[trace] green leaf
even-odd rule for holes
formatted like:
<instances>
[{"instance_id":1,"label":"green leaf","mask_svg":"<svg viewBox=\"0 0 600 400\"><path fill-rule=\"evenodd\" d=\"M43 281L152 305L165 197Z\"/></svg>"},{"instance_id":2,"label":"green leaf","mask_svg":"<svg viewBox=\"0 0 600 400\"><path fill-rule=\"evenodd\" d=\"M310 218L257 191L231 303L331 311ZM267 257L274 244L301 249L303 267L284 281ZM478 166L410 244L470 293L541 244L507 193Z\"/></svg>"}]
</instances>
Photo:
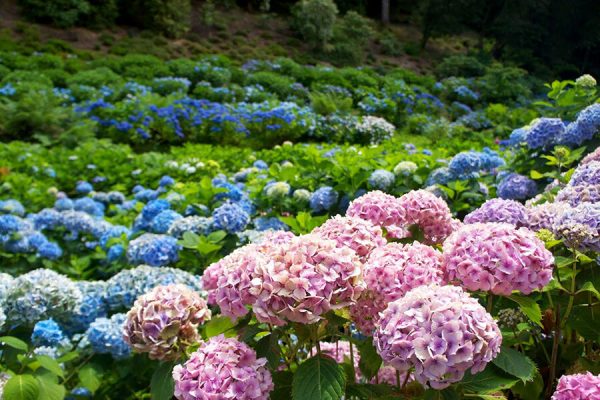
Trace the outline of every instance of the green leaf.
<instances>
[{"instance_id":1,"label":"green leaf","mask_svg":"<svg viewBox=\"0 0 600 400\"><path fill-rule=\"evenodd\" d=\"M346 398L355 397L362 399L376 399L382 396L390 395L394 392L391 386L386 384L349 384L346 389Z\"/></svg>"},{"instance_id":2,"label":"green leaf","mask_svg":"<svg viewBox=\"0 0 600 400\"><path fill-rule=\"evenodd\" d=\"M28 349L28 344L23 341L17 338L9 336L2 336L4 337L0 337L0 343L18 350L25 351L25 353Z\"/></svg>"},{"instance_id":3,"label":"green leaf","mask_svg":"<svg viewBox=\"0 0 600 400\"><path fill-rule=\"evenodd\" d=\"M567 323L567 325L578 332L583 337L588 340L596 341L600 340L600 306L595 306L591 308L586 305L579 305L574 307Z\"/></svg>"},{"instance_id":4,"label":"green leaf","mask_svg":"<svg viewBox=\"0 0 600 400\"><path fill-rule=\"evenodd\" d=\"M584 292L590 292L596 296L596 298L600 299L600 291L599 293L592 282L586 281L582 286L576 293L578 294Z\"/></svg>"},{"instance_id":5,"label":"green leaf","mask_svg":"<svg viewBox=\"0 0 600 400\"><path fill-rule=\"evenodd\" d=\"M559 268L563 268L573 264L574 261L572 257L556 256L555 259L555 265Z\"/></svg>"},{"instance_id":6,"label":"green leaf","mask_svg":"<svg viewBox=\"0 0 600 400\"><path fill-rule=\"evenodd\" d=\"M521 353L511 348L503 346L497 357L492 361L494 365L503 370L503 371L520 379L524 382L531 381L536 373L537 369L533 361Z\"/></svg>"},{"instance_id":7,"label":"green leaf","mask_svg":"<svg viewBox=\"0 0 600 400\"><path fill-rule=\"evenodd\" d=\"M466 392L481 394L487 394L510 388L515 384L521 380L504 372L493 364L488 364L484 371L473 375L467 372L461 383Z\"/></svg>"},{"instance_id":8,"label":"green leaf","mask_svg":"<svg viewBox=\"0 0 600 400\"><path fill-rule=\"evenodd\" d=\"M64 373L58 362L54 359L48 356L44 355L40 355L36 356L37 363L39 361L40 366L51 372L57 376L64 377Z\"/></svg>"},{"instance_id":9,"label":"green leaf","mask_svg":"<svg viewBox=\"0 0 600 400\"><path fill-rule=\"evenodd\" d=\"M40 393L40 386L38 380L30 374L26 374L24 375L16 375L9 379L5 385L3 391L4 395L3 400L38 400Z\"/></svg>"},{"instance_id":10,"label":"green leaf","mask_svg":"<svg viewBox=\"0 0 600 400\"><path fill-rule=\"evenodd\" d=\"M519 381L511 390L514 394L518 395L520 399L525 400L536 400L540 399L544 388L544 381L540 373L536 371L532 382L524 383Z\"/></svg>"},{"instance_id":11,"label":"green leaf","mask_svg":"<svg viewBox=\"0 0 600 400\"><path fill-rule=\"evenodd\" d=\"M368 340L357 343L357 345L360 355L359 368L360 370L367 380L369 380L374 377L377 373L382 363L382 360L378 353L373 345L372 340Z\"/></svg>"},{"instance_id":12,"label":"green leaf","mask_svg":"<svg viewBox=\"0 0 600 400\"><path fill-rule=\"evenodd\" d=\"M274 388L270 395L270 400L289 400L291 391L292 391L293 373L289 371L274 371L273 374L273 378Z\"/></svg>"},{"instance_id":13,"label":"green leaf","mask_svg":"<svg viewBox=\"0 0 600 400\"><path fill-rule=\"evenodd\" d=\"M59 363L63 363L71 361L79 357L79 353L75 351L71 351L58 358L57 360Z\"/></svg>"},{"instance_id":14,"label":"green leaf","mask_svg":"<svg viewBox=\"0 0 600 400\"><path fill-rule=\"evenodd\" d=\"M188 248L195 249L199 243L200 241L200 237L196 234L195 233L190 231L187 231L183 233L182 239L180 242L183 247Z\"/></svg>"},{"instance_id":15,"label":"green leaf","mask_svg":"<svg viewBox=\"0 0 600 400\"><path fill-rule=\"evenodd\" d=\"M208 254L212 253L221 249L223 247L222 246L218 244L214 244L209 242L205 242L201 241L196 247L196 248L200 253L205 255Z\"/></svg>"},{"instance_id":16,"label":"green leaf","mask_svg":"<svg viewBox=\"0 0 600 400\"><path fill-rule=\"evenodd\" d=\"M210 338L219 335L231 330L235 325L233 321L229 318L225 316L218 316L220 317L215 317L205 324L204 325L206 338Z\"/></svg>"},{"instance_id":17,"label":"green leaf","mask_svg":"<svg viewBox=\"0 0 600 400\"><path fill-rule=\"evenodd\" d=\"M459 394L451 387L442 390L438 390L430 389L426 390L423 397L426 400L459 400L460 398Z\"/></svg>"},{"instance_id":18,"label":"green leaf","mask_svg":"<svg viewBox=\"0 0 600 400\"><path fill-rule=\"evenodd\" d=\"M345 374L342 367L336 363L333 359L322 356L315 356L302 363L295 372L292 389L292 400L340 400L344 394L346 382Z\"/></svg>"},{"instance_id":19,"label":"green leaf","mask_svg":"<svg viewBox=\"0 0 600 400\"><path fill-rule=\"evenodd\" d=\"M152 376L150 384L152 400L171 400L174 392L174 381L172 375L172 371L175 363L170 362L165 362L159 364Z\"/></svg>"},{"instance_id":20,"label":"green leaf","mask_svg":"<svg viewBox=\"0 0 600 400\"><path fill-rule=\"evenodd\" d=\"M530 177L535 180L538 180L544 178L544 175L537 171L533 170L531 170L530 173Z\"/></svg>"},{"instance_id":21,"label":"green leaf","mask_svg":"<svg viewBox=\"0 0 600 400\"><path fill-rule=\"evenodd\" d=\"M209 242L216 243L221 241L227 236L227 232L222 230L218 230L211 233L206 237Z\"/></svg>"},{"instance_id":22,"label":"green leaf","mask_svg":"<svg viewBox=\"0 0 600 400\"><path fill-rule=\"evenodd\" d=\"M102 372L98 366L94 364L85 364L78 372L79 381L82 385L93 393L101 386L102 376Z\"/></svg>"},{"instance_id":23,"label":"green leaf","mask_svg":"<svg viewBox=\"0 0 600 400\"><path fill-rule=\"evenodd\" d=\"M59 384L54 381L49 377L43 376L37 376L37 380L39 385L40 392L38 400L63 400L66 394L66 390L64 386Z\"/></svg>"},{"instance_id":24,"label":"green leaf","mask_svg":"<svg viewBox=\"0 0 600 400\"><path fill-rule=\"evenodd\" d=\"M542 316L541 309L534 299L530 297L526 297L518 295L511 295L509 298L518 304L520 309L523 313L529 317L529 319L541 327L543 327L542 322L541 324Z\"/></svg>"},{"instance_id":25,"label":"green leaf","mask_svg":"<svg viewBox=\"0 0 600 400\"><path fill-rule=\"evenodd\" d=\"M280 364L281 360L281 352L280 348L278 344L278 335L274 332L263 337L257 342L256 346L256 350L258 357L264 357L268 360L268 365L273 369L276 369Z\"/></svg>"}]
</instances>

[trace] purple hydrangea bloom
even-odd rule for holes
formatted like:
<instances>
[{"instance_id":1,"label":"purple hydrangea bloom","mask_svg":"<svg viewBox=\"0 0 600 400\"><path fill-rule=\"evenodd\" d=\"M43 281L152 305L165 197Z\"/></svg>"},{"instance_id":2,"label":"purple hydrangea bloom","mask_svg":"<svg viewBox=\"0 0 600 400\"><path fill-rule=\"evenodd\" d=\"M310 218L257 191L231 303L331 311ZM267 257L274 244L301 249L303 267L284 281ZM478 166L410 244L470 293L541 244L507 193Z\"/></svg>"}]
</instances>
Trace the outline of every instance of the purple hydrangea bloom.
<instances>
[{"instance_id":1,"label":"purple hydrangea bloom","mask_svg":"<svg viewBox=\"0 0 600 400\"><path fill-rule=\"evenodd\" d=\"M535 182L525 176L514 173L511 173L504 177L504 179L498 184L497 193L500 198L518 200L524 200L534 196L538 190Z\"/></svg>"},{"instance_id":2,"label":"purple hydrangea bloom","mask_svg":"<svg viewBox=\"0 0 600 400\"><path fill-rule=\"evenodd\" d=\"M498 199L492 199L485 202L481 207L465 216L464 223L469 224L480 222L504 222L520 227L528 225L528 220L527 209L520 203L514 200Z\"/></svg>"}]
</instances>

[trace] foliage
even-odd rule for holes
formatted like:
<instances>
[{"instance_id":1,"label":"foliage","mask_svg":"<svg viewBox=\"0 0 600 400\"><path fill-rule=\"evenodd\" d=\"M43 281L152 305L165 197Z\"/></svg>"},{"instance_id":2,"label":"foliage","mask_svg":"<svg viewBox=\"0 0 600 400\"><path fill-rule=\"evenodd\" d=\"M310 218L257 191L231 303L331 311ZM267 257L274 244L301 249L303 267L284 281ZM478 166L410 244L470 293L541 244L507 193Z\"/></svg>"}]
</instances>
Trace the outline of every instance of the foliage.
<instances>
[{"instance_id":1,"label":"foliage","mask_svg":"<svg viewBox=\"0 0 600 400\"><path fill-rule=\"evenodd\" d=\"M301 0L296 4L292 10L293 20L292 25L294 29L300 33L305 40L315 48L323 50L327 48L327 44L333 35L333 30L338 10L335 4L332 0Z\"/></svg>"}]
</instances>

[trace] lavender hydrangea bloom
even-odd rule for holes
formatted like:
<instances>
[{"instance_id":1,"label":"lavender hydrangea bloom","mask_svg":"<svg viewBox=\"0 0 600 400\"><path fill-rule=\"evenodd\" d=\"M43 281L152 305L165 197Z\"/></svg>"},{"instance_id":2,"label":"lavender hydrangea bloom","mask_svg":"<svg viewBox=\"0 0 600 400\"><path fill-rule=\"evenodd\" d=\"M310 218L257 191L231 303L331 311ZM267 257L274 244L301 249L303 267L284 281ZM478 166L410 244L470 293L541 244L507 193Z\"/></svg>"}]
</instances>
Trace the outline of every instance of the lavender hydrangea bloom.
<instances>
[{"instance_id":1,"label":"lavender hydrangea bloom","mask_svg":"<svg viewBox=\"0 0 600 400\"><path fill-rule=\"evenodd\" d=\"M502 340L502 335L495 321L478 302L459 287L451 286L440 286L436 284L414 288L403 297L391 303L381 315L381 319L374 336L374 344L383 361L401 371L406 371L414 367L414 376L421 384L437 389L442 389L455 382L460 381L468 369L473 374L482 371L488 362L492 361L499 353Z\"/></svg>"},{"instance_id":2,"label":"lavender hydrangea bloom","mask_svg":"<svg viewBox=\"0 0 600 400\"><path fill-rule=\"evenodd\" d=\"M504 177L504 178L499 184L497 190L498 196L503 199L524 200L534 196L537 191L536 183L532 180L522 175L511 173Z\"/></svg>"},{"instance_id":3,"label":"lavender hydrangea bloom","mask_svg":"<svg viewBox=\"0 0 600 400\"><path fill-rule=\"evenodd\" d=\"M560 190L555 197L555 201L568 203L574 207L582 203L600 203L600 184L593 185L580 185L574 186L568 185Z\"/></svg>"},{"instance_id":4,"label":"lavender hydrangea bloom","mask_svg":"<svg viewBox=\"0 0 600 400\"><path fill-rule=\"evenodd\" d=\"M554 224L554 233L565 240L567 244L583 251L588 250L600 252L600 203L582 203L576 207L565 210Z\"/></svg>"},{"instance_id":5,"label":"lavender hydrangea bloom","mask_svg":"<svg viewBox=\"0 0 600 400\"><path fill-rule=\"evenodd\" d=\"M569 182L569 186L594 185L600 185L600 161L594 161L578 166L575 170Z\"/></svg>"},{"instance_id":6,"label":"lavender hydrangea bloom","mask_svg":"<svg viewBox=\"0 0 600 400\"><path fill-rule=\"evenodd\" d=\"M464 219L464 223L469 224L480 222L503 222L511 224L517 227L528 226L528 220L527 209L520 203L513 200L497 199L492 199L487 201L479 208L468 214Z\"/></svg>"},{"instance_id":7,"label":"lavender hydrangea bloom","mask_svg":"<svg viewBox=\"0 0 600 400\"><path fill-rule=\"evenodd\" d=\"M527 211L528 215L528 227L533 231L538 231L542 229L553 231L556 221L561 217L562 213L570 208L569 204L560 202L555 202L553 203L545 203L538 205L528 207Z\"/></svg>"}]
</instances>

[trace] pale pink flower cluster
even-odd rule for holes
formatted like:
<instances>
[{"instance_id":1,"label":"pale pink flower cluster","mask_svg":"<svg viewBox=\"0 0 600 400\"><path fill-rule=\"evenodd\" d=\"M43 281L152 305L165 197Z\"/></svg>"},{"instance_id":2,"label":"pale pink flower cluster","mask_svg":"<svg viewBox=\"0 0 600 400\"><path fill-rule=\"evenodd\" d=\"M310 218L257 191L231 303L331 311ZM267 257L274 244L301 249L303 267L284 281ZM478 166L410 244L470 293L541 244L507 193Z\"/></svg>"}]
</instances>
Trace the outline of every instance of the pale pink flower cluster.
<instances>
[{"instance_id":1,"label":"pale pink flower cluster","mask_svg":"<svg viewBox=\"0 0 600 400\"><path fill-rule=\"evenodd\" d=\"M322 315L332 309L342 308L355 302L365 288L362 273L362 264L354 251L348 248L337 248L337 242L312 234L292 238L290 242L272 247L268 253L269 263L258 265L252 280L251 293L256 299L253 305L253 311L260 322L282 325L287 321L310 324L319 321Z\"/></svg>"},{"instance_id":2,"label":"pale pink flower cluster","mask_svg":"<svg viewBox=\"0 0 600 400\"><path fill-rule=\"evenodd\" d=\"M373 251L364 266L364 273L367 290L355 305L351 307L350 312L359 330L366 334L372 334L379 317L379 313L386 309L387 304L400 298L413 288L434 283L442 284L444 275L442 254L431 247L417 242L410 244L390 243Z\"/></svg>"},{"instance_id":3,"label":"pale pink flower cluster","mask_svg":"<svg viewBox=\"0 0 600 400\"><path fill-rule=\"evenodd\" d=\"M231 253L218 261L208 266L205 270L202 276L203 289L209 293L207 298L208 304L215 305L217 304L217 294L219 287L219 279L230 271L235 270L239 265L243 263L247 254L257 250L257 246L252 244L238 248Z\"/></svg>"},{"instance_id":4,"label":"pale pink flower cluster","mask_svg":"<svg viewBox=\"0 0 600 400\"><path fill-rule=\"evenodd\" d=\"M175 383L174 396L180 400L267 400L274 387L270 371L265 367L267 360L263 358L258 359L254 350L244 343L232 338L226 338L222 335L210 339L199 347L184 364L175 366L173 370L173 376Z\"/></svg>"},{"instance_id":5,"label":"pale pink flower cluster","mask_svg":"<svg viewBox=\"0 0 600 400\"><path fill-rule=\"evenodd\" d=\"M581 160L580 165L584 165L590 163L594 161L600 161L600 147L597 147L595 150L587 155Z\"/></svg>"},{"instance_id":6,"label":"pale pink flower cluster","mask_svg":"<svg viewBox=\"0 0 600 400\"><path fill-rule=\"evenodd\" d=\"M375 190L367 193L359 197L351 202L346 212L347 217L355 217L369 221L374 225L385 228L390 236L395 237L403 237L406 233L402 228L405 218L405 211L399 206L397 198L381 191Z\"/></svg>"},{"instance_id":7,"label":"pale pink flower cluster","mask_svg":"<svg viewBox=\"0 0 600 400\"><path fill-rule=\"evenodd\" d=\"M124 340L131 346L134 351L149 353L150 359L167 360L173 360L179 357L189 345L197 343L200 339L197 329L198 325L210 319L211 314L204 299L185 285L179 284L164 286L158 286L151 291L138 298L128 313L124 331Z\"/></svg>"},{"instance_id":8,"label":"pale pink flower cluster","mask_svg":"<svg viewBox=\"0 0 600 400\"><path fill-rule=\"evenodd\" d=\"M552 400L600 400L600 376L596 376L589 372L583 374L565 375L560 378L556 389L552 397Z\"/></svg>"},{"instance_id":9,"label":"pale pink flower cluster","mask_svg":"<svg viewBox=\"0 0 600 400\"><path fill-rule=\"evenodd\" d=\"M528 295L534 290L543 288L552 278L554 259L552 253L545 248L544 244L533 232L526 228L516 228L510 224L500 223L477 223L469 225L465 225L446 240L443 245L444 265L447 281L457 283L471 291L479 290L507 296L515 290Z\"/></svg>"},{"instance_id":10,"label":"pale pink flower cluster","mask_svg":"<svg viewBox=\"0 0 600 400\"><path fill-rule=\"evenodd\" d=\"M321 342L320 344L321 352L330 357L340 364L351 361L350 343L344 340L340 340L336 342ZM396 370L390 366L382 365L379 370L376 377L371 378L371 383L377 383L382 384L386 383L390 385L396 385ZM359 366L360 360L360 354L355 345L353 348L353 363L356 381L360 382L365 380L361 373ZM316 346L312 352L316 354Z\"/></svg>"},{"instance_id":11,"label":"pale pink flower cluster","mask_svg":"<svg viewBox=\"0 0 600 400\"><path fill-rule=\"evenodd\" d=\"M468 369L475 373L482 371L488 363L497 356L502 340L502 335L495 321L478 302L459 287L453 286L439 286L434 284L413 289L400 299L390 303L384 312L374 336L374 344L383 361L403 372L413 368L415 377L421 384L437 389L442 389L461 380Z\"/></svg>"},{"instance_id":12,"label":"pale pink flower cluster","mask_svg":"<svg viewBox=\"0 0 600 400\"><path fill-rule=\"evenodd\" d=\"M328 220L322 225L314 229L312 233L316 234L324 238L335 240L339 247L346 247L355 251L362 261L375 249L386 244L387 242L383 235L382 229L378 226L376 226L367 220L355 217L343 217L338 215Z\"/></svg>"},{"instance_id":13,"label":"pale pink flower cluster","mask_svg":"<svg viewBox=\"0 0 600 400\"><path fill-rule=\"evenodd\" d=\"M448 206L444 200L425 190L415 190L405 194L398 199L398 204L404 211L405 216L404 220L405 228L408 228L413 225L417 225L423 233L425 242L429 244L434 244L441 243L453 232L461 225L460 221L453 219L452 214Z\"/></svg>"}]
</instances>

